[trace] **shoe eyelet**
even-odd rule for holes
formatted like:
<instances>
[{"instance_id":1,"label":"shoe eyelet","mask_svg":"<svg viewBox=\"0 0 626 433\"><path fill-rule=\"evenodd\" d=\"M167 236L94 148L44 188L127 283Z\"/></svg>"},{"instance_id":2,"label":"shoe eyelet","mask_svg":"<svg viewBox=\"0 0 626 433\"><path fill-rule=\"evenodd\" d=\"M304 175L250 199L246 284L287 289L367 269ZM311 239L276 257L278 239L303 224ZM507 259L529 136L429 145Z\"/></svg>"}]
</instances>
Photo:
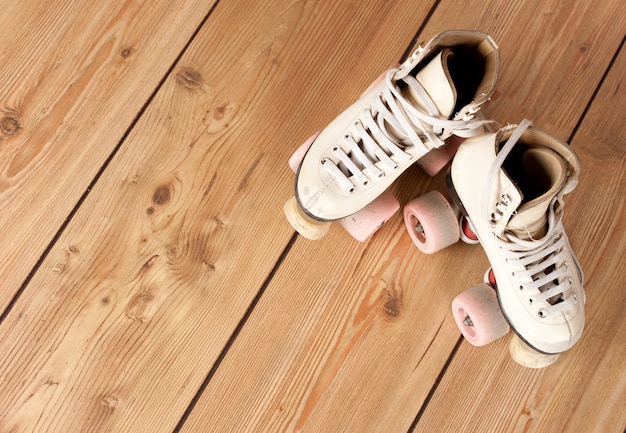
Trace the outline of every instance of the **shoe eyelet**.
<instances>
[{"instance_id":1,"label":"shoe eyelet","mask_svg":"<svg viewBox=\"0 0 626 433\"><path fill-rule=\"evenodd\" d=\"M544 311L543 310L539 310L538 312L538 316L543 319L544 317L545 319L546 315Z\"/></svg>"}]
</instances>

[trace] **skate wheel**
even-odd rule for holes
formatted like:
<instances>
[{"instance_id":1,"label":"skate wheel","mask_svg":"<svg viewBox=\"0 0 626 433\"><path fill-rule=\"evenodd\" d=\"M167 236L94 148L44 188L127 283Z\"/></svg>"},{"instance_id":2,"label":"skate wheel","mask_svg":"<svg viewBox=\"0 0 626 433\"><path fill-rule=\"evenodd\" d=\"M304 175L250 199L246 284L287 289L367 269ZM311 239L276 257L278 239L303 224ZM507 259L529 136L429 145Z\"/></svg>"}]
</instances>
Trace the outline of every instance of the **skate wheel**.
<instances>
[{"instance_id":1,"label":"skate wheel","mask_svg":"<svg viewBox=\"0 0 626 433\"><path fill-rule=\"evenodd\" d=\"M445 145L441 147L432 150L419 159L417 163L430 177L434 176L441 171L454 156L458 148L464 139L453 135L447 140Z\"/></svg>"},{"instance_id":2,"label":"skate wheel","mask_svg":"<svg viewBox=\"0 0 626 433\"><path fill-rule=\"evenodd\" d=\"M357 240L363 242L373 235L384 223L396 213L400 207L398 200L390 192L386 191L364 208L356 213L340 220L341 224L347 232Z\"/></svg>"},{"instance_id":3,"label":"skate wheel","mask_svg":"<svg viewBox=\"0 0 626 433\"><path fill-rule=\"evenodd\" d=\"M287 219L295 230L304 237L311 240L316 240L320 239L326 235L330 226L330 222L325 222L316 220L307 215L301 208L294 195L285 203L283 210Z\"/></svg>"},{"instance_id":4,"label":"skate wheel","mask_svg":"<svg viewBox=\"0 0 626 433\"><path fill-rule=\"evenodd\" d=\"M319 134L319 132L317 132L308 139L293 153L288 162L289 166L295 174L297 171L299 166L308 150L312 144Z\"/></svg>"},{"instance_id":5,"label":"skate wheel","mask_svg":"<svg viewBox=\"0 0 626 433\"><path fill-rule=\"evenodd\" d=\"M473 226L469 220L466 216L462 216L459 221L460 233L460 237L463 242L469 244L478 244L479 242L478 236L475 234L475 230Z\"/></svg>"},{"instance_id":6,"label":"skate wheel","mask_svg":"<svg viewBox=\"0 0 626 433\"><path fill-rule=\"evenodd\" d=\"M433 253L453 244L459 240L459 231L457 219L455 212L442 194L436 191L432 191L411 201L404 206L404 219L408 232L416 246L424 253Z\"/></svg>"},{"instance_id":7,"label":"skate wheel","mask_svg":"<svg viewBox=\"0 0 626 433\"><path fill-rule=\"evenodd\" d=\"M453 316L458 327L465 338L474 346L482 346L488 344L505 335L509 331L509 326L500 310L495 290L486 284L482 283L463 292L453 299L452 306Z\"/></svg>"},{"instance_id":8,"label":"skate wheel","mask_svg":"<svg viewBox=\"0 0 626 433\"><path fill-rule=\"evenodd\" d=\"M519 364L528 368L544 368L554 363L558 358L560 354L545 354L537 351L526 344L518 335L514 334L511 339L509 345L509 349L512 359Z\"/></svg>"}]
</instances>

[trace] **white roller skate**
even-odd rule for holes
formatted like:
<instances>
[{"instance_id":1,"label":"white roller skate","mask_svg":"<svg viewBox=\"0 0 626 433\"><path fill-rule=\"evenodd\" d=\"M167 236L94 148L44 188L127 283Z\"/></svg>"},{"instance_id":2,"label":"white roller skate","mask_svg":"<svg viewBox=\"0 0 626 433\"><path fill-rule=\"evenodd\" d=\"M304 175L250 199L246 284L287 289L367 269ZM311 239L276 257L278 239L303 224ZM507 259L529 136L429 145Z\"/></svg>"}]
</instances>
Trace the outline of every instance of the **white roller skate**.
<instances>
[{"instance_id":1,"label":"white roller skate","mask_svg":"<svg viewBox=\"0 0 626 433\"><path fill-rule=\"evenodd\" d=\"M456 150L454 146L443 146L452 136L467 137L483 132L486 121L475 117L481 106L493 94L499 75L499 53L497 45L490 37L480 32L459 30L443 32L430 41L424 48L420 47L399 67L390 69L363 94L360 99L342 113L323 130L309 139L291 158L290 164L296 173L295 195L285 205L285 214L295 229L306 238L318 239L326 233L330 221L340 220L346 229L358 240L365 240L400 207L397 200L386 190L403 171L416 162L431 174L437 173L450 159Z\"/></svg>"},{"instance_id":2,"label":"white roller skate","mask_svg":"<svg viewBox=\"0 0 626 433\"><path fill-rule=\"evenodd\" d=\"M507 332L507 322L516 333L509 348L514 360L528 367L543 367L552 363L560 353L570 349L579 339L583 330L585 294L583 287L583 273L563 227L564 196L576 187L579 170L579 160L570 146L530 126L530 121L524 121L518 126L505 127L496 133L468 139L459 148L450 168L448 183L451 196L466 215L476 236L486 253L492 268L485 278L486 282L458 296L453 303L453 313L459 327L468 340L477 345L485 344Z\"/></svg>"}]
</instances>

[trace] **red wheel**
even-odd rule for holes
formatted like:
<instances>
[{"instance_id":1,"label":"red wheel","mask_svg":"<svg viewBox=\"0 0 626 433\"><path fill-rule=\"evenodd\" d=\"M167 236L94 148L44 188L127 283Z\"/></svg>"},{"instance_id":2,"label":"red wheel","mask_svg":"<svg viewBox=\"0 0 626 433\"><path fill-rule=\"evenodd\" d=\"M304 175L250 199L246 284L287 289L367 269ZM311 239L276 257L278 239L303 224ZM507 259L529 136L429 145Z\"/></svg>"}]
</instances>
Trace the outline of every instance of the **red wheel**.
<instances>
[{"instance_id":1,"label":"red wheel","mask_svg":"<svg viewBox=\"0 0 626 433\"><path fill-rule=\"evenodd\" d=\"M354 214L340 220L341 224L347 232L357 240L363 242L373 235L386 221L398 211L400 205L396 198L388 191L385 192L364 208Z\"/></svg>"},{"instance_id":2,"label":"red wheel","mask_svg":"<svg viewBox=\"0 0 626 433\"><path fill-rule=\"evenodd\" d=\"M443 195L437 191L432 191L411 201L404 206L404 219L408 232L416 246L424 253L433 253L453 244L459 240L459 231L457 217L453 209Z\"/></svg>"},{"instance_id":3,"label":"red wheel","mask_svg":"<svg viewBox=\"0 0 626 433\"><path fill-rule=\"evenodd\" d=\"M475 232L475 230L473 226L469 220L467 216L462 216L459 221L460 231L460 237L462 241L468 244L475 244L479 243L479 239Z\"/></svg>"},{"instance_id":4,"label":"red wheel","mask_svg":"<svg viewBox=\"0 0 626 433\"><path fill-rule=\"evenodd\" d=\"M494 289L485 283L482 283L459 294L452 302L452 310L455 321L462 334L472 345L479 346L485 345L505 335L509 331L509 326L500 310L496 294Z\"/></svg>"},{"instance_id":5,"label":"red wheel","mask_svg":"<svg viewBox=\"0 0 626 433\"><path fill-rule=\"evenodd\" d=\"M294 152L290 158L288 163L293 172L297 172L298 168L304 157L306 153L312 144L319 134L319 132L317 132L308 139Z\"/></svg>"}]
</instances>

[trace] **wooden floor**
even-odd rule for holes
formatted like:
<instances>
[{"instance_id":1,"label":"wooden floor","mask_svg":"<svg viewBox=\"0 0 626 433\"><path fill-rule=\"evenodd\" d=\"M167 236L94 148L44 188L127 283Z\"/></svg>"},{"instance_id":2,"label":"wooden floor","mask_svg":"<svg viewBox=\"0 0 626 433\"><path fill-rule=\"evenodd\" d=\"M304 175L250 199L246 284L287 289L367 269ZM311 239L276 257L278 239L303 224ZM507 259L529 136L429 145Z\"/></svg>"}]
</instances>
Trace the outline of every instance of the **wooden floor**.
<instances>
[{"instance_id":1,"label":"wooden floor","mask_svg":"<svg viewBox=\"0 0 626 433\"><path fill-rule=\"evenodd\" d=\"M299 1L293 0L75 0L0 0L0 432L409 432L623 432L626 428L626 214L624 206L626 146L626 11L623 0L522 1L494 0ZM480 349L461 339L448 307L455 294L480 281L488 263L479 247L460 244L428 257L411 245L398 214L369 241L360 244L335 225L325 239L314 243L296 235L283 216L282 205L292 193L294 177L286 162L300 143L335 117L385 68L401 60L417 44L448 28L472 28L490 33L501 47L502 73L497 92L484 113L504 124L532 118L536 126L571 144L582 160L580 184L566 201L565 226L586 273L586 328L580 343L543 371L526 369L510 361L507 337ZM417 169L405 174L395 188L402 202L442 184L441 175L431 179Z\"/></svg>"}]
</instances>

